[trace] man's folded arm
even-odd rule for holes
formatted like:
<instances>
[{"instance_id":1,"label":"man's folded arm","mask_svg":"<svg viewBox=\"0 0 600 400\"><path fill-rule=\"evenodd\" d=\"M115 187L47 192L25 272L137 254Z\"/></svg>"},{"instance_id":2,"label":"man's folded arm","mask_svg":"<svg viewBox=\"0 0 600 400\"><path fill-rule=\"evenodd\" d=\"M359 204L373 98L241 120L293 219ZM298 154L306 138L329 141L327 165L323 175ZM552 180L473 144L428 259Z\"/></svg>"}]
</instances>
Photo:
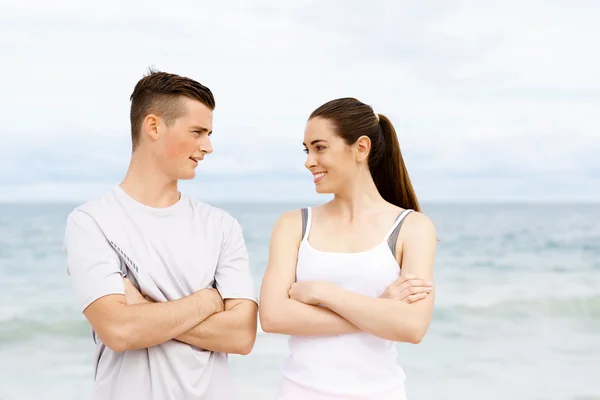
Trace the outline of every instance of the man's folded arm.
<instances>
[{"instance_id":1,"label":"man's folded arm","mask_svg":"<svg viewBox=\"0 0 600 400\"><path fill-rule=\"evenodd\" d=\"M160 303L127 305L123 279L120 269L120 260L104 236L96 222L88 214L75 210L67 217L64 246L67 257L67 269L73 285L76 297L85 316L102 342L110 348L119 352L158 345L186 332L199 324L215 312L213 299L205 293L199 292L175 301Z\"/></svg>"},{"instance_id":2,"label":"man's folded arm","mask_svg":"<svg viewBox=\"0 0 600 400\"><path fill-rule=\"evenodd\" d=\"M254 301L246 299L227 299L224 301L225 307L225 311L214 314L206 319L201 323L185 333L176 337L175 339L206 350L234 354L246 355L250 353L254 345L257 329L257 305Z\"/></svg>"}]
</instances>

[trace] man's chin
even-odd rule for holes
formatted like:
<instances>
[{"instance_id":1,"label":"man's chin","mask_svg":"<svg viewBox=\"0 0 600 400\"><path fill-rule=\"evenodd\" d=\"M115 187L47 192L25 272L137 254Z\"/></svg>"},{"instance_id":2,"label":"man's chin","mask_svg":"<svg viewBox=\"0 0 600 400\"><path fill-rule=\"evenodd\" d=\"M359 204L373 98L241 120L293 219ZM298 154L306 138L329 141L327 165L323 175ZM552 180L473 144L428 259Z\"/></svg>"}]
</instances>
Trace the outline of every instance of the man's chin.
<instances>
[{"instance_id":1,"label":"man's chin","mask_svg":"<svg viewBox=\"0 0 600 400\"><path fill-rule=\"evenodd\" d=\"M194 171L190 172L188 172L184 174L181 174L178 178L178 180L191 180L195 178L196 176L196 172Z\"/></svg>"}]
</instances>

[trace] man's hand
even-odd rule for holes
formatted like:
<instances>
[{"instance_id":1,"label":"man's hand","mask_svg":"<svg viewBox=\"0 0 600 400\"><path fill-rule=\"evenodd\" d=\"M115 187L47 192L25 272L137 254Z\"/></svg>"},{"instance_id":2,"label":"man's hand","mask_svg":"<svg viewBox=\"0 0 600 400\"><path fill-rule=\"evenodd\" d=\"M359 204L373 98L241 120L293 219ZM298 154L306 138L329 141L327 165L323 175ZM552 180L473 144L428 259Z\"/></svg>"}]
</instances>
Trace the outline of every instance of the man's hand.
<instances>
[{"instance_id":1,"label":"man's hand","mask_svg":"<svg viewBox=\"0 0 600 400\"><path fill-rule=\"evenodd\" d=\"M130 280L126 278L124 278L125 293L127 305L141 304L146 303L150 303L140 292Z\"/></svg>"},{"instance_id":2,"label":"man's hand","mask_svg":"<svg viewBox=\"0 0 600 400\"><path fill-rule=\"evenodd\" d=\"M408 274L399 278L387 287L380 297L402 301L410 304L420 300L425 299L432 289L433 284L424 280L423 278L415 275Z\"/></svg>"},{"instance_id":3,"label":"man's hand","mask_svg":"<svg viewBox=\"0 0 600 400\"><path fill-rule=\"evenodd\" d=\"M216 313L224 311L224 303L222 298L220 294L217 289L211 288L207 288L194 293L203 297L202 303L207 305L208 308L212 310Z\"/></svg>"}]
</instances>

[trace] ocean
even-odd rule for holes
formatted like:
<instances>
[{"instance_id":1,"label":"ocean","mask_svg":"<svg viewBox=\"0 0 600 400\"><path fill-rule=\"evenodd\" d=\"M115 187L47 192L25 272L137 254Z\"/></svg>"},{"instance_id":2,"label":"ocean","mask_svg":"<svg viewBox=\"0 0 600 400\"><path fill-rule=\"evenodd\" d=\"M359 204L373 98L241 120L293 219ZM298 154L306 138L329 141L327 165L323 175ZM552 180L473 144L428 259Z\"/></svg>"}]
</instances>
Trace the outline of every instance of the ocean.
<instances>
[{"instance_id":1,"label":"ocean","mask_svg":"<svg viewBox=\"0 0 600 400\"><path fill-rule=\"evenodd\" d=\"M424 204L423 210L435 223L440 241L435 265L436 305L430 328L424 340L418 345L398 344L400 365L404 368L409 399L532 399L591 400L600 398L600 205L502 204ZM76 307L66 268L62 246L65 218L75 204L0 205L0 400L82 400L90 397L92 382L91 360L93 345L88 325ZM280 368L287 355L287 336L259 333L254 350L249 356L230 356L230 362L240 399L273 399L278 385ZM244 230L257 290L267 261L269 237L274 221L283 212L306 204L250 204L216 203L239 219Z\"/></svg>"}]
</instances>

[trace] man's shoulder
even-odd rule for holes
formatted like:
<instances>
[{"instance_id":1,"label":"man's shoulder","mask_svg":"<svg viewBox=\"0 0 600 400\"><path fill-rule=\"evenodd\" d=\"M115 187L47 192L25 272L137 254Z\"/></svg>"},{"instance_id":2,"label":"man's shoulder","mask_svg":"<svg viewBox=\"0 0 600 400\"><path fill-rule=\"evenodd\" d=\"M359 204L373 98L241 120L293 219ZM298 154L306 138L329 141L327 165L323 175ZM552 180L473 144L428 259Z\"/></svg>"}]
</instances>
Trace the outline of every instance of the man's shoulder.
<instances>
[{"instance_id":1,"label":"man's shoulder","mask_svg":"<svg viewBox=\"0 0 600 400\"><path fill-rule=\"evenodd\" d=\"M69 214L69 218L76 218L84 214L89 216L93 216L95 214L106 210L111 208L111 204L114 204L114 189L112 188L103 193L92 198L74 207Z\"/></svg>"}]
</instances>

